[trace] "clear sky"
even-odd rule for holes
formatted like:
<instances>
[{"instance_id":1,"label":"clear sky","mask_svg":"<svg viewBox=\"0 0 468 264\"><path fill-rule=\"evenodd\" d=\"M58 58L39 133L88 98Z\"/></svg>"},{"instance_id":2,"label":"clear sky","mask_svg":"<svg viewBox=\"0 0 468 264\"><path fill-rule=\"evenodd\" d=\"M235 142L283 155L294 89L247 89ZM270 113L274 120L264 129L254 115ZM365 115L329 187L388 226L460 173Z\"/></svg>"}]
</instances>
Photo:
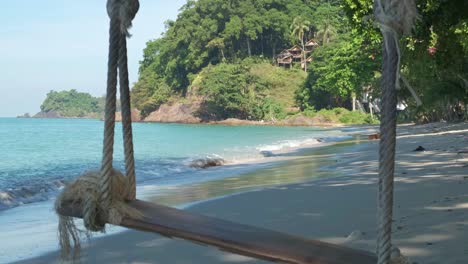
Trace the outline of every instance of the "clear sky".
<instances>
[{"instance_id":1,"label":"clear sky","mask_svg":"<svg viewBox=\"0 0 468 264\"><path fill-rule=\"evenodd\" d=\"M9 0L1 2L0 13L0 117L15 116L28 112L33 114L37 112L48 91L53 90L65 90L74 89L98 96L105 94L108 35L108 18L105 7L107 0ZM164 21L170 19L175 20L180 7L185 4L187 0L140 0L140 9L134 21L131 31L133 37L128 41L129 71L131 84L137 80L138 64L142 57L142 51L147 41L159 37L164 30Z\"/></svg>"}]
</instances>

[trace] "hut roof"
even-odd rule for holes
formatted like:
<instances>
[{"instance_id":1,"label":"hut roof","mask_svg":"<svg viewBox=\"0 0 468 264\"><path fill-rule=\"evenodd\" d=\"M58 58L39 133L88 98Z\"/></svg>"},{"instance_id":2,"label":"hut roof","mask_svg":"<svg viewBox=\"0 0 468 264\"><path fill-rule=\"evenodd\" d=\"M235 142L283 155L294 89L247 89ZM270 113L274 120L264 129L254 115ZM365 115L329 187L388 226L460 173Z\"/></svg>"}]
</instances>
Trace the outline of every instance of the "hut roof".
<instances>
[{"instance_id":1,"label":"hut roof","mask_svg":"<svg viewBox=\"0 0 468 264\"><path fill-rule=\"evenodd\" d=\"M311 47L315 46L319 46L319 45L315 40L311 39L310 40L306 42L305 46Z\"/></svg>"},{"instance_id":2,"label":"hut roof","mask_svg":"<svg viewBox=\"0 0 468 264\"><path fill-rule=\"evenodd\" d=\"M302 51L302 50L298 45L294 45L293 47L289 49L289 51L294 52Z\"/></svg>"},{"instance_id":3,"label":"hut roof","mask_svg":"<svg viewBox=\"0 0 468 264\"><path fill-rule=\"evenodd\" d=\"M277 57L281 59L285 59L286 58L291 57L293 56L291 52L288 50L283 50Z\"/></svg>"}]
</instances>

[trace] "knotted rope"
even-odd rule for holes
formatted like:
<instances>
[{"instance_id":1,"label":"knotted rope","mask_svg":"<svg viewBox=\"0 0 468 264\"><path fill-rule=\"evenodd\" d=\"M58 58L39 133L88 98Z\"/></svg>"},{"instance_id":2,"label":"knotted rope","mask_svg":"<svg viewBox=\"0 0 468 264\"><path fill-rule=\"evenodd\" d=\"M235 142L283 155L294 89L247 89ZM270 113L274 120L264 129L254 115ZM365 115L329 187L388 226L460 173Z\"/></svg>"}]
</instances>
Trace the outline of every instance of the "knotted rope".
<instances>
[{"instance_id":1,"label":"knotted rope","mask_svg":"<svg viewBox=\"0 0 468 264\"><path fill-rule=\"evenodd\" d=\"M136 195L135 167L132 136L131 111L127 59L127 49L126 38L130 36L128 29L132 26L132 21L139 9L139 0L107 0L107 11L110 18L108 65L103 148L103 156L100 172L88 172L69 185L58 198L56 204L56 210L59 211L61 206L64 202L79 203L83 204L83 219L87 234L91 231L105 231L105 223L119 224L123 216L139 217L140 213L125 205L125 200L134 200ZM113 168L113 155L117 85L117 74L119 74L122 115L122 121L126 177ZM62 250L62 256L67 257L71 252L75 258L80 248L80 232L76 227L71 217L60 216L59 225L60 243Z\"/></svg>"},{"instance_id":2,"label":"knotted rope","mask_svg":"<svg viewBox=\"0 0 468 264\"><path fill-rule=\"evenodd\" d=\"M399 89L400 71L400 57L399 40L401 35L410 33L413 27L417 14L416 6L414 0L375 0L374 5L374 14L383 36L383 55L382 78L382 113L380 129L381 133L381 137L379 149L379 183L378 206L378 229L377 248L378 264L387 264L391 263L392 244L391 238L393 211L393 195L395 160L396 134L396 119L397 89Z\"/></svg>"}]
</instances>

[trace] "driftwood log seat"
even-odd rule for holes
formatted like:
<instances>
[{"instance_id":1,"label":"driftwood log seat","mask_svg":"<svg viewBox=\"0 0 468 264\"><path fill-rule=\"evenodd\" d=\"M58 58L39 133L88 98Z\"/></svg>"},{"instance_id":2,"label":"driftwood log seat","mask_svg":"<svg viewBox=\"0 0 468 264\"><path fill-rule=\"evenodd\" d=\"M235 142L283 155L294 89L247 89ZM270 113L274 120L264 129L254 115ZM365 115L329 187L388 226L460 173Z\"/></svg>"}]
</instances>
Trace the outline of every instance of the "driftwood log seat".
<instances>
[{"instance_id":1,"label":"driftwood log seat","mask_svg":"<svg viewBox=\"0 0 468 264\"><path fill-rule=\"evenodd\" d=\"M125 217L121 222L121 226L142 231L159 233L164 236L184 239L207 245L213 246L225 251L269 261L285 263L316 264L347 264L351 263L368 264L375 264L377 260L376 256L371 253L310 239L303 238L257 227L236 223L183 210L138 200L127 202L133 208L141 212L144 217L134 218ZM83 213L80 205L62 204L59 214L81 218Z\"/></svg>"}]
</instances>

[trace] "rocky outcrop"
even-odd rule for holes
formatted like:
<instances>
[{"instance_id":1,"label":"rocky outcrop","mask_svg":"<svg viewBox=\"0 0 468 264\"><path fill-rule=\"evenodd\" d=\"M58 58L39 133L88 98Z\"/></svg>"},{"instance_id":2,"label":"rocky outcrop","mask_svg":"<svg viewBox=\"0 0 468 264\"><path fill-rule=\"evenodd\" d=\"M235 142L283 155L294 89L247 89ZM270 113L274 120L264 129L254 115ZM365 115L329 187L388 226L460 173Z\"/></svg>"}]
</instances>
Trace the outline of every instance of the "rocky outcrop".
<instances>
[{"instance_id":1,"label":"rocky outcrop","mask_svg":"<svg viewBox=\"0 0 468 264\"><path fill-rule=\"evenodd\" d=\"M176 102L169 104L165 104L161 105L157 111L153 112L147 116L144 120L146 122L177 123L200 123L201 119L195 115L199 109L201 104L201 100L199 99L184 103L186 102Z\"/></svg>"},{"instance_id":2,"label":"rocky outcrop","mask_svg":"<svg viewBox=\"0 0 468 264\"><path fill-rule=\"evenodd\" d=\"M211 123L215 124L230 125L234 126L241 125L269 125L273 124L271 122L259 121L246 120L234 118L229 118L224 120L218 121L212 121Z\"/></svg>"},{"instance_id":3,"label":"rocky outcrop","mask_svg":"<svg viewBox=\"0 0 468 264\"><path fill-rule=\"evenodd\" d=\"M132 109L131 114L131 120L134 122L138 122L142 121L140 113L141 112L137 109ZM121 122L122 120L122 116L121 112L116 112L115 119L117 122Z\"/></svg>"},{"instance_id":4,"label":"rocky outcrop","mask_svg":"<svg viewBox=\"0 0 468 264\"><path fill-rule=\"evenodd\" d=\"M17 116L17 118L31 118L31 117L29 113L25 113L25 114Z\"/></svg>"},{"instance_id":5,"label":"rocky outcrop","mask_svg":"<svg viewBox=\"0 0 468 264\"><path fill-rule=\"evenodd\" d=\"M58 113L54 111L50 111L48 112L40 111L42 112L38 112L35 116L34 114L33 118L62 118L62 116Z\"/></svg>"},{"instance_id":6,"label":"rocky outcrop","mask_svg":"<svg viewBox=\"0 0 468 264\"><path fill-rule=\"evenodd\" d=\"M276 125L285 126L327 126L325 127L334 126L338 126L340 125L329 121L322 117L318 116L312 117L308 117L304 115L300 114L301 115L296 115L280 121L276 122Z\"/></svg>"},{"instance_id":7,"label":"rocky outcrop","mask_svg":"<svg viewBox=\"0 0 468 264\"><path fill-rule=\"evenodd\" d=\"M290 117L286 119L279 122L281 125L292 126L309 126L316 125L317 121L312 118L302 115L295 115L297 116Z\"/></svg>"}]
</instances>

